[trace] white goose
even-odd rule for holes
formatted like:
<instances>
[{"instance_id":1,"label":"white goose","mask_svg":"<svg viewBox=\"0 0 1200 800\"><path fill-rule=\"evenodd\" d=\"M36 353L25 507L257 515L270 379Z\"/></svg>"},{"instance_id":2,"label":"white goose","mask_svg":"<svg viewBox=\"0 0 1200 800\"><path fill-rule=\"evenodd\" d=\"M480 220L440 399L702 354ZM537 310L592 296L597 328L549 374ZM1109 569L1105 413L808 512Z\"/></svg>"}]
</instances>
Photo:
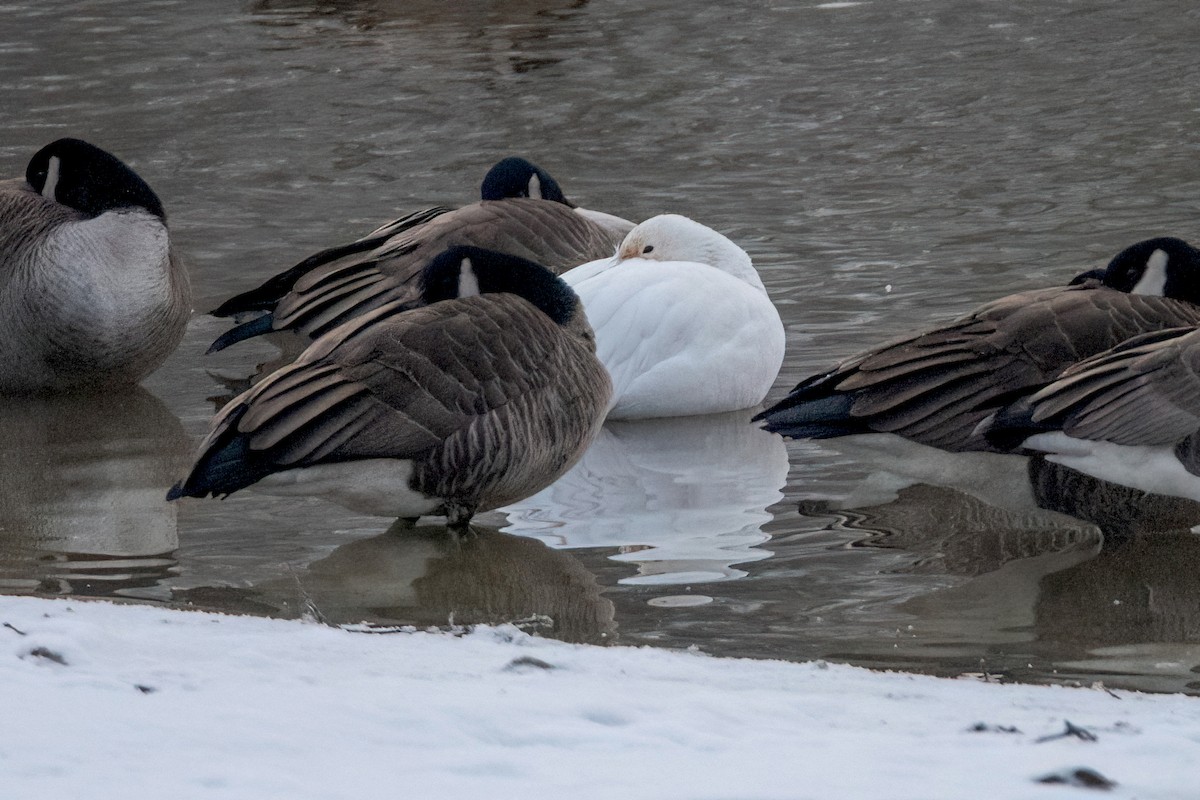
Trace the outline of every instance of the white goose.
<instances>
[{"instance_id":1,"label":"white goose","mask_svg":"<svg viewBox=\"0 0 1200 800\"><path fill-rule=\"evenodd\" d=\"M659 215L639 224L627 235L614 257L581 265L561 276L579 295L596 334L597 354L611 375L614 388L608 418L621 419L697 415L737 410L755 406L764 399L782 364L785 340L784 327L749 256L728 238L688 218L677 215Z\"/></svg>"}]
</instances>

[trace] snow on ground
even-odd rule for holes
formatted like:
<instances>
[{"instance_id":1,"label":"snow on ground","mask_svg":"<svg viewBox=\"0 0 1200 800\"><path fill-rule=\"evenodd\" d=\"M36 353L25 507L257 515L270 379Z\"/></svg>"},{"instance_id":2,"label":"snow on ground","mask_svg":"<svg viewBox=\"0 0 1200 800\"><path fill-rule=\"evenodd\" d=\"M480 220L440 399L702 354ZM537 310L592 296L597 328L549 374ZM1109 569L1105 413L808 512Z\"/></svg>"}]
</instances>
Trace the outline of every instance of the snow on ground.
<instances>
[{"instance_id":1,"label":"snow on ground","mask_svg":"<svg viewBox=\"0 0 1200 800\"><path fill-rule=\"evenodd\" d=\"M0 797L179 798L573 798L725 800L759 798L1084 798L1099 790L1036 780L1086 767L1118 785L1098 796L1129 798L1196 798L1200 753L1200 698L950 680L833 665L726 659L646 648L577 646L528 636L512 628L482 628L462 637L438 633L369 633L303 623L93 602L0 597ZM1081 732L1061 737L1069 722Z\"/></svg>"}]
</instances>

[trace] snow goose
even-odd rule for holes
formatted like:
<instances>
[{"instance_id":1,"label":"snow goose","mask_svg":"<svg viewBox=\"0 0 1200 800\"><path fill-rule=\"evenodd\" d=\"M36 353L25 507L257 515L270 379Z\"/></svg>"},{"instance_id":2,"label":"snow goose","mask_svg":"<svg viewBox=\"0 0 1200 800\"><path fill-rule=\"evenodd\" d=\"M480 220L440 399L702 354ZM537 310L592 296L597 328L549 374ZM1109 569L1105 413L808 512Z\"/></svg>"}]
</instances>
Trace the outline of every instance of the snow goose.
<instances>
[{"instance_id":1,"label":"snow goose","mask_svg":"<svg viewBox=\"0 0 1200 800\"><path fill-rule=\"evenodd\" d=\"M596 332L597 354L613 379L614 390L609 419L623 419L708 414L749 408L763 401L782 364L785 336L782 322L747 254L723 235L682 215L660 215L639 224L625 237L616 256L575 267L562 276L579 295Z\"/></svg>"},{"instance_id":2,"label":"snow goose","mask_svg":"<svg viewBox=\"0 0 1200 800\"><path fill-rule=\"evenodd\" d=\"M523 259L469 247L455 247L435 258L422 274L423 306L398 314L385 307L357 317L317 340L292 365L282 368L225 406L218 414L190 473L167 497L226 495L252 484L272 494L323 495L352 508L387 516L446 515L452 528L465 527L474 513L512 503L543 489L575 463L599 429L612 388L594 352L594 337L575 293L547 269Z\"/></svg>"},{"instance_id":3,"label":"snow goose","mask_svg":"<svg viewBox=\"0 0 1200 800\"><path fill-rule=\"evenodd\" d=\"M917 442L950 451L995 450L976 428L986 417L1021 394L1043 385L1066 367L1142 333L1200 322L1200 252L1179 239L1163 237L1144 241L1123 250L1107 266L1099 280L1087 272L1069 286L1029 291L1000 298L949 324L883 346L851 358L797 385L788 396L758 416L765 428L789 437L818 439L873 432L889 432Z\"/></svg>"},{"instance_id":4,"label":"snow goose","mask_svg":"<svg viewBox=\"0 0 1200 800\"><path fill-rule=\"evenodd\" d=\"M129 167L109 153L86 142L68 138L55 141L38 151L28 163L25 178L0 182L0 392L13 394L93 389L137 382L159 366L180 342L190 312L189 285L183 265L171 247L163 205L149 186Z\"/></svg>"},{"instance_id":5,"label":"snow goose","mask_svg":"<svg viewBox=\"0 0 1200 800\"><path fill-rule=\"evenodd\" d=\"M1200 331L1190 326L1141 335L1071 367L1043 388L993 415L981 428L995 447L1021 447L1046 453L1047 460L1104 480L1149 492L1200 501Z\"/></svg>"},{"instance_id":6,"label":"snow goose","mask_svg":"<svg viewBox=\"0 0 1200 800\"><path fill-rule=\"evenodd\" d=\"M458 245L475 246L528 259L558 272L588 260L610 255L633 224L613 216L579 209L564 196L556 181L548 173L524 159L512 157L495 164L481 185L481 201L453 210L441 206L419 211L393 221L354 242L318 252L252 290L231 298L211 313L216 317L259 315L221 335L208 350L213 353L247 338L274 331L295 331L313 339L353 317L385 305L397 309L419 302L417 279L424 265L445 249Z\"/></svg>"}]
</instances>

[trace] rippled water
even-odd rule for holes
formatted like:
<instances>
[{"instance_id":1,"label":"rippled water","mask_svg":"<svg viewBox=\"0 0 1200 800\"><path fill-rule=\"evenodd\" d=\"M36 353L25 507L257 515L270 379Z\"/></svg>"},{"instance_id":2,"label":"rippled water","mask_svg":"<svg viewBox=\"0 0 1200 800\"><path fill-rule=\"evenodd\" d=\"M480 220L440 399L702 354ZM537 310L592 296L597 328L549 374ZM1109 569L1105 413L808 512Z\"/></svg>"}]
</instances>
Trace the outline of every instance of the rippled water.
<instances>
[{"instance_id":1,"label":"rippled water","mask_svg":"<svg viewBox=\"0 0 1200 800\"><path fill-rule=\"evenodd\" d=\"M857 349L1013 290L1061 281L1142 237L1163 233L1195 239L1200 178L1194 135L1200 106L1200 54L1191 35L1200 14L1191 4L964 2L773 3L425 1L195 3L115 1L0 5L0 165L16 175L34 150L61 134L85 137L126 158L160 193L192 272L199 312L318 248L359 235L404 210L473 200L483 171L502 155L525 153L552 171L577 202L637 219L665 211L683 212L725 232L751 251L789 328L789 354L775 391ZM1154 501L1067 479L1037 465L1031 485L1024 463L939 462L862 443L783 443L732 417L612 426L574 474L506 515L486 514L477 538L455 546L431 529L388 533L389 521L349 515L317 499L298 503L242 493L225 502L160 502L218 403L274 349L257 343L202 357L221 324L198 314L180 351L134 396L90 402L0 403L0 586L4 591L113 596L263 613L426 625L504 618L572 640L698 646L709 653L794 658L824 657L937 672L982 671L1034 680L1079 680L1155 689L1200 690L1200 540L1187 529L1200 519L1190 504Z\"/></svg>"}]
</instances>

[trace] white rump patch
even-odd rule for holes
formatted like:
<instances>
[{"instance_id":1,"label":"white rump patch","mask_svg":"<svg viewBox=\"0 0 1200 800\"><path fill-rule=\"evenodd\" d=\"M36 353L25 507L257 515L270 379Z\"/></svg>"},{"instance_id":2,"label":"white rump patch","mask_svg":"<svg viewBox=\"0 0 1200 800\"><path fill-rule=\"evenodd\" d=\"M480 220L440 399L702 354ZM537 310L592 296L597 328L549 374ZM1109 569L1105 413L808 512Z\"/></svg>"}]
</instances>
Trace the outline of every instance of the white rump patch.
<instances>
[{"instance_id":1,"label":"white rump patch","mask_svg":"<svg viewBox=\"0 0 1200 800\"><path fill-rule=\"evenodd\" d=\"M412 461L380 458L318 465L286 470L269 475L253 485L252 490L262 494L284 497L318 497L359 513L385 517L413 517L431 514L441 502L413 490L408 485L414 469Z\"/></svg>"},{"instance_id":2,"label":"white rump patch","mask_svg":"<svg viewBox=\"0 0 1200 800\"><path fill-rule=\"evenodd\" d=\"M49 161L46 180L41 193L43 197L51 200L55 200L55 190L59 179L60 165L60 158L56 156L52 156Z\"/></svg>"},{"instance_id":3,"label":"white rump patch","mask_svg":"<svg viewBox=\"0 0 1200 800\"><path fill-rule=\"evenodd\" d=\"M1200 477L1188 472L1176 456L1172 446L1120 445L1103 441L1077 439L1056 431L1032 435L1024 442L1025 447L1045 452L1048 460L1104 480L1149 492L1200 501Z\"/></svg>"},{"instance_id":4,"label":"white rump patch","mask_svg":"<svg viewBox=\"0 0 1200 800\"><path fill-rule=\"evenodd\" d=\"M540 199L544 199L542 193L540 180L537 174L535 172L531 177L528 186L528 193L530 198Z\"/></svg>"},{"instance_id":5,"label":"white rump patch","mask_svg":"<svg viewBox=\"0 0 1200 800\"><path fill-rule=\"evenodd\" d=\"M1167 273L1166 269L1169 259L1167 253L1161 249L1156 249L1148 259L1145 273L1132 290L1133 294L1156 296L1163 296L1167 279Z\"/></svg>"},{"instance_id":6,"label":"white rump patch","mask_svg":"<svg viewBox=\"0 0 1200 800\"><path fill-rule=\"evenodd\" d=\"M464 258L460 266L460 271L458 287L458 297L464 297L476 296L481 294L479 283L471 262L468 258Z\"/></svg>"}]
</instances>

